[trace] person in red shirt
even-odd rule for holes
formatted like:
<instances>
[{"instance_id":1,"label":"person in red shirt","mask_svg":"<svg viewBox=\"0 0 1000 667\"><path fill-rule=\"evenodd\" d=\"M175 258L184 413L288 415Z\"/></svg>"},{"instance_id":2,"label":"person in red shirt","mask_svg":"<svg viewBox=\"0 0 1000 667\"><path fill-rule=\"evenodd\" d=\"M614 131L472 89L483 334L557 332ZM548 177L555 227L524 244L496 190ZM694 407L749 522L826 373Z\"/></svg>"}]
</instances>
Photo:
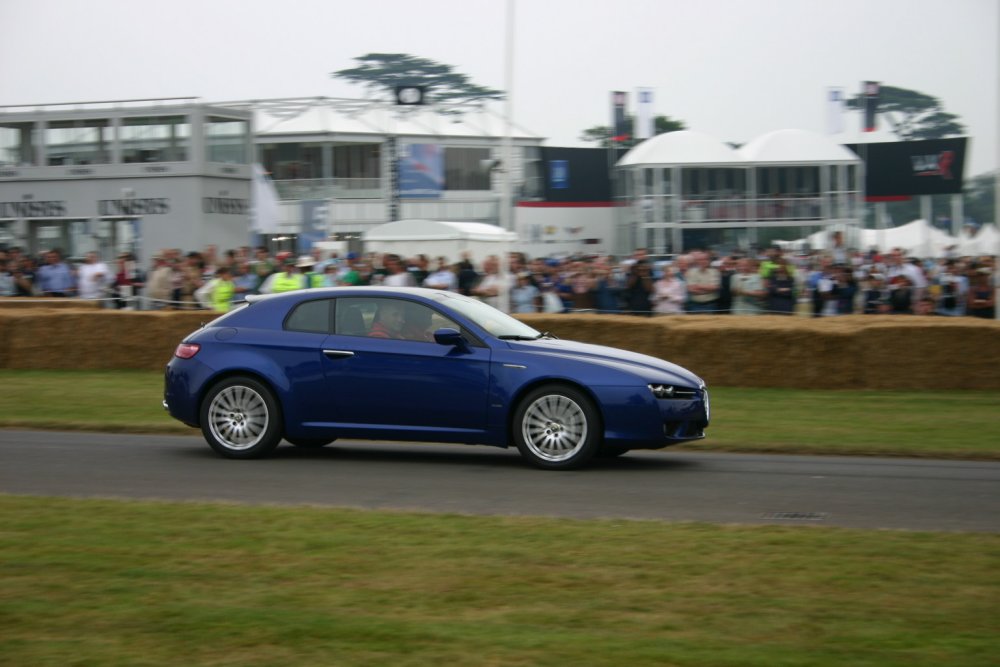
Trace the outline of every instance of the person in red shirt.
<instances>
[{"instance_id":1,"label":"person in red shirt","mask_svg":"<svg viewBox=\"0 0 1000 667\"><path fill-rule=\"evenodd\" d=\"M376 316L375 321L368 335L374 337L392 339L398 339L403 338L401 334L404 324L404 316L402 305L391 301L386 301L380 306Z\"/></svg>"}]
</instances>

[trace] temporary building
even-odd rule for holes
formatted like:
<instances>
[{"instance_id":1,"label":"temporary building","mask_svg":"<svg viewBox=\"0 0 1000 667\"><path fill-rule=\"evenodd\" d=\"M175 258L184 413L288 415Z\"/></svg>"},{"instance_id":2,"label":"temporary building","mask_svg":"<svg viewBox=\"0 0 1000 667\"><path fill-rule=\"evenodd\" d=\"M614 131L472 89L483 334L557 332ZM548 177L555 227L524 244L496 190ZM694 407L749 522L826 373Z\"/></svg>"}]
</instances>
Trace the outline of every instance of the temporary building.
<instances>
[{"instance_id":1,"label":"temporary building","mask_svg":"<svg viewBox=\"0 0 1000 667\"><path fill-rule=\"evenodd\" d=\"M995 226L985 225L974 238L964 235L959 239L935 227L921 218L897 227L884 229L868 229L860 230L860 239L857 245L860 250L875 248L881 252L900 247L906 255L917 257L945 257L953 248L959 255L972 255L993 254L997 253L997 240ZM819 231L804 239L794 241L778 242L784 247L791 249L803 247L819 250L830 249L830 234L826 231Z\"/></svg>"},{"instance_id":2,"label":"temporary building","mask_svg":"<svg viewBox=\"0 0 1000 667\"><path fill-rule=\"evenodd\" d=\"M962 255L975 256L1000 254L1000 234L994 224L985 224L972 234L969 228L963 229L958 240L958 252Z\"/></svg>"},{"instance_id":3,"label":"temporary building","mask_svg":"<svg viewBox=\"0 0 1000 667\"><path fill-rule=\"evenodd\" d=\"M465 252L475 262L479 263L489 255L502 255L517 239L517 235L494 225L484 223L460 222L419 219L406 219L383 224L366 231L362 236L366 251L382 253L394 253L406 257L423 254L433 259L442 256L452 263L460 260Z\"/></svg>"}]
</instances>

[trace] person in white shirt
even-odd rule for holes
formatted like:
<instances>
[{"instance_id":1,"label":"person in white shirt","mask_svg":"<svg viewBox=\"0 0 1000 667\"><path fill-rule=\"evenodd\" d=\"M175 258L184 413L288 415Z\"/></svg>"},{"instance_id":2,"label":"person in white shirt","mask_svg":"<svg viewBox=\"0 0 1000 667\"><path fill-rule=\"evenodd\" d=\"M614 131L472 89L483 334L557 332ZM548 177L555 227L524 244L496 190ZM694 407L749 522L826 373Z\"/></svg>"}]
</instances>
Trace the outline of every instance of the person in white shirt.
<instances>
[{"instance_id":1,"label":"person in white shirt","mask_svg":"<svg viewBox=\"0 0 1000 667\"><path fill-rule=\"evenodd\" d=\"M916 300L922 297L928 286L928 281L926 276L920 268L911 262L906 261L900 248L895 248L887 255L887 274L890 282L898 276L906 277L914 288Z\"/></svg>"},{"instance_id":2,"label":"person in white shirt","mask_svg":"<svg viewBox=\"0 0 1000 667\"><path fill-rule=\"evenodd\" d=\"M78 267L78 286L80 298L94 300L108 297L107 291L114 281L116 277L109 269L106 263L100 260L97 252L91 251L86 254L84 263Z\"/></svg>"},{"instance_id":3,"label":"person in white shirt","mask_svg":"<svg viewBox=\"0 0 1000 667\"><path fill-rule=\"evenodd\" d=\"M425 287L450 291L457 291L458 287L457 275L448 264L445 257L438 257L438 268L425 279L423 286Z\"/></svg>"},{"instance_id":4,"label":"person in white shirt","mask_svg":"<svg viewBox=\"0 0 1000 667\"><path fill-rule=\"evenodd\" d=\"M471 291L471 295L476 297L495 308L500 308L500 295L505 286L508 292L514 286L512 282L513 276L507 273L506 282L501 276L499 258L491 254L483 263L484 275L476 286Z\"/></svg>"},{"instance_id":5,"label":"person in white shirt","mask_svg":"<svg viewBox=\"0 0 1000 667\"><path fill-rule=\"evenodd\" d=\"M396 287L410 287L415 286L415 281L411 273L407 271L400 257L394 254L390 254L385 257L385 263L388 274L383 280L382 285Z\"/></svg>"}]
</instances>

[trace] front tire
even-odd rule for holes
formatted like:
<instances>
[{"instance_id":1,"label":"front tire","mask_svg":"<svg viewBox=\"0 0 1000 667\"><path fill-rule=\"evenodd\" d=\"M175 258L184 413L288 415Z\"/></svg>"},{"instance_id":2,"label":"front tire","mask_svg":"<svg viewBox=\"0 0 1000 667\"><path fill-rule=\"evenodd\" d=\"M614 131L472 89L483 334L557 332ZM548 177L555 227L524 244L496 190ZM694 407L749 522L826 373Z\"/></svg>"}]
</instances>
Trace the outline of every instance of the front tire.
<instances>
[{"instance_id":1,"label":"front tire","mask_svg":"<svg viewBox=\"0 0 1000 667\"><path fill-rule=\"evenodd\" d=\"M514 415L513 428L514 441L522 456L534 465L544 469L572 469L581 467L590 461L598 451L602 440L602 427L599 413L593 401L580 390L564 385L549 385L532 390L522 399Z\"/></svg>"},{"instance_id":2,"label":"front tire","mask_svg":"<svg viewBox=\"0 0 1000 667\"><path fill-rule=\"evenodd\" d=\"M272 452L281 440L281 418L280 409L272 391L262 383L249 377L232 377L219 382L208 392L201 406L201 429L208 444L218 453L228 458L239 459L250 459L262 457Z\"/></svg>"},{"instance_id":3,"label":"front tire","mask_svg":"<svg viewBox=\"0 0 1000 667\"><path fill-rule=\"evenodd\" d=\"M333 438L328 439L324 438L291 438L286 436L285 440L297 448L312 449L321 448L334 442Z\"/></svg>"}]
</instances>

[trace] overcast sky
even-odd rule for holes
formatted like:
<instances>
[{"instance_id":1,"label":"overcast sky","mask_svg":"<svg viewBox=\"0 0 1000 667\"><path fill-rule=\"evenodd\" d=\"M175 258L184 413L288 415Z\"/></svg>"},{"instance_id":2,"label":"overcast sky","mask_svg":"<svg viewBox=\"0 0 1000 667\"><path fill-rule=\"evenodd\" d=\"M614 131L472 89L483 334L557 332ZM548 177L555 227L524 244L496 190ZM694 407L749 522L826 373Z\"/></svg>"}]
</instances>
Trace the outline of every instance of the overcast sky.
<instances>
[{"instance_id":1,"label":"overcast sky","mask_svg":"<svg viewBox=\"0 0 1000 667\"><path fill-rule=\"evenodd\" d=\"M631 106L636 87L654 88L655 110L723 140L742 143L767 132L787 127L825 132L824 94L829 86L842 86L855 95L864 79L916 90L941 98L947 111L959 115L972 139L967 173L975 175L997 167L998 72L1000 27L996 0L516 0L512 104L515 123L557 146L587 145L578 140L583 128L610 123L609 90L629 90ZM331 71L353 66L355 57L371 52L404 52L449 64L481 85L503 89L506 0L157 0L0 0L0 105L184 96L213 101L312 96L361 97L362 90L329 77ZM860 140L858 113L850 113L840 142Z\"/></svg>"}]
</instances>

